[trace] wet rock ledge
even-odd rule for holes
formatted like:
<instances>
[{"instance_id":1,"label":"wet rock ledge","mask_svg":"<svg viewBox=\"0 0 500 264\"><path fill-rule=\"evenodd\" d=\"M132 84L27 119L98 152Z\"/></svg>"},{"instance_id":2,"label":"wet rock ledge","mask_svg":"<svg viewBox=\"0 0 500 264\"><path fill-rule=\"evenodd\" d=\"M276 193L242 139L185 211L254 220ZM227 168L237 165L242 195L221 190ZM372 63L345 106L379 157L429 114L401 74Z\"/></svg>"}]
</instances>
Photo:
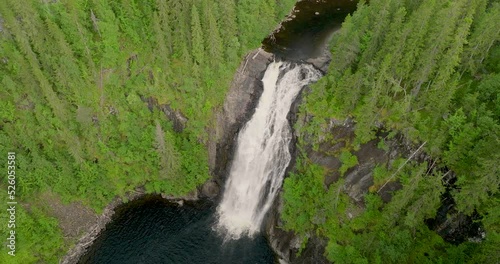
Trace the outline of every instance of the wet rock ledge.
<instances>
[{"instance_id":1,"label":"wet rock ledge","mask_svg":"<svg viewBox=\"0 0 500 264\"><path fill-rule=\"evenodd\" d=\"M250 52L240 65L234 77L227 95L222 109L216 113L216 125L209 131L210 139L208 143L209 159L209 166L215 182L220 186L224 186L224 182L227 176L230 165L234 152L238 134L243 125L249 120L255 111L259 99L263 91L263 86L262 79L268 65L272 62L273 54L267 52L259 48Z\"/></svg>"}]
</instances>

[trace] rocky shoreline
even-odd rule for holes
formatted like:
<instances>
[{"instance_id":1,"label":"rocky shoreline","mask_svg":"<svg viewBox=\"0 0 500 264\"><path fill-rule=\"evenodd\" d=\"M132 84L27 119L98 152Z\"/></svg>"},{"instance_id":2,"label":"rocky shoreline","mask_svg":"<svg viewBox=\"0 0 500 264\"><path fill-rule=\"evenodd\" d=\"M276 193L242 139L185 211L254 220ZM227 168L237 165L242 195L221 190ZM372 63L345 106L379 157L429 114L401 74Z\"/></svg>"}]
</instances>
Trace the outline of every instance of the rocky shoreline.
<instances>
[{"instance_id":1,"label":"rocky shoreline","mask_svg":"<svg viewBox=\"0 0 500 264\"><path fill-rule=\"evenodd\" d=\"M104 230L106 225L111 221L114 214L116 208L125 203L122 198L115 198L111 203L106 206L102 213L97 218L95 222L85 233L78 241L75 246L71 248L65 256L60 260L59 264L70 264L77 263L80 258L87 250L95 240L99 236L100 232ZM127 197L128 201L132 201L141 197L145 194L144 190L140 189L135 192L128 194Z\"/></svg>"},{"instance_id":2,"label":"rocky shoreline","mask_svg":"<svg viewBox=\"0 0 500 264\"><path fill-rule=\"evenodd\" d=\"M93 224L59 262L61 264L71 264L78 263L79 259L84 255L95 240L97 239L101 232L105 230L107 224L111 222L116 209L131 201L140 199L151 194L146 194L145 189L141 187L132 192L126 194L125 198L118 197L105 207L102 213L98 216ZM176 197L165 194L160 194L162 198L167 200L172 203L176 203L182 206L186 202L198 201L202 199L213 199L217 195L219 190L217 185L214 185L213 180L208 180L206 183L196 190L186 196Z\"/></svg>"}]
</instances>

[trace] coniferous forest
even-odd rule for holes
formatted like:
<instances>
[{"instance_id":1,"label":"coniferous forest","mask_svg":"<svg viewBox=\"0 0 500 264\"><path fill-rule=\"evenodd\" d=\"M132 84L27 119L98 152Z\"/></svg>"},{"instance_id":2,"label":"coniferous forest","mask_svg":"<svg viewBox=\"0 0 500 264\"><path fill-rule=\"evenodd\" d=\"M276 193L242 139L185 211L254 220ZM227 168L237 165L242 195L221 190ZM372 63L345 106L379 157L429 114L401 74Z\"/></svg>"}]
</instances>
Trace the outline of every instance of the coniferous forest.
<instances>
[{"instance_id":1,"label":"coniferous forest","mask_svg":"<svg viewBox=\"0 0 500 264\"><path fill-rule=\"evenodd\" d=\"M356 122L355 138L347 144L339 155L342 163L340 174L357 163L356 156L350 154L361 145L383 135L378 146L385 150L384 141L397 136L402 136L425 151L431 158L421 163L405 157L385 166L377 166L373 171L374 182L364 200L366 210L351 219L353 203L342 190L343 178L326 188L324 181L325 169L310 161L303 153L298 164L298 172L285 180L284 189L285 206L283 216L287 228L305 235L315 233L328 238L327 258L335 263L498 263L500 259L500 83L500 3L496 1L436 1L432 0L410 1L387 0L360 4L356 12L346 18L338 35L333 38L330 48L333 56L328 74L315 84L301 106L301 115L313 117L311 121L295 127L304 134L302 143L312 143L317 149L319 144L335 140L322 132L327 130L329 120L351 118ZM458 245L446 242L425 223L435 217L443 199L443 195L451 195L456 213L475 217L474 222L480 222L486 236L481 243L467 241ZM383 202L379 193L386 183L400 181L402 189L394 193L390 202Z\"/></svg>"},{"instance_id":2,"label":"coniferous forest","mask_svg":"<svg viewBox=\"0 0 500 264\"><path fill-rule=\"evenodd\" d=\"M498 0L373 0L368 3L361 1L329 43L332 59L328 72L305 93L298 115L300 121L295 126L299 152L294 168L283 184L283 210L281 215L285 228L303 237L302 248L312 235L326 239L325 257L333 263L499 263L500 257L500 6ZM143 186L147 193L164 193L175 196L186 195L209 179L207 144L209 137L208 130L215 125L215 112L220 110L236 70L246 54L259 46L293 7L294 0L231 0L209 1L185 0L125 0L113 1L91 0L28 1L1 0L0 8L0 156L15 150L17 171L17 244L15 261L2 249L0 263L56 263L76 241L64 236L44 197L56 197L65 203L78 201L98 214L114 199ZM342 164L340 175L358 163L354 152L367 142L378 138L379 148L384 149L384 140L402 138L429 157L423 161L411 160L406 156L373 170L374 183L364 197L362 209L351 218L352 208L357 206L342 189L344 179L325 185L327 170L310 159L306 152L309 145L314 149L327 142L334 144L336 139L328 136L329 121L350 119L355 122L355 137L337 154ZM450 243L429 227L428 220L436 217L444 196L451 197L456 213L471 217L481 226L482 240ZM401 186L387 203L378 193L388 182L399 182ZM171 112L181 113L185 122L180 127L165 119L163 110L166 106ZM0 179L0 201L7 201L7 177ZM0 223L7 223L9 215L1 213ZM0 233L3 239L10 232L2 226ZM2 162L3 173L7 171L6 157Z\"/></svg>"}]
</instances>

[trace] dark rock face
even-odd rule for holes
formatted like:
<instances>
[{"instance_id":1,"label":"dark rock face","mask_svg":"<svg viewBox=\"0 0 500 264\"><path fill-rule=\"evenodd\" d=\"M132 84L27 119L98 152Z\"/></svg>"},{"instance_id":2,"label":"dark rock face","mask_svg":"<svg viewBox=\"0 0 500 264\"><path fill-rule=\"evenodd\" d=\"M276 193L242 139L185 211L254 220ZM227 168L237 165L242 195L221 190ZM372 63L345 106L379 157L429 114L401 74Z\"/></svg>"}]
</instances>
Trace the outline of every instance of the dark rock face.
<instances>
[{"instance_id":1,"label":"dark rock face","mask_svg":"<svg viewBox=\"0 0 500 264\"><path fill-rule=\"evenodd\" d=\"M163 193L160 194L162 198L163 198L167 200L178 203L182 205L185 201L195 201L199 200L199 191L196 189L191 192L183 196L175 196Z\"/></svg>"},{"instance_id":2,"label":"dark rock face","mask_svg":"<svg viewBox=\"0 0 500 264\"><path fill-rule=\"evenodd\" d=\"M260 96L263 91L263 86L262 79L268 66L276 56L260 48L250 52L245 58L238 68L226 97L223 107L216 115L216 125L212 128L208 130L209 138L208 146L209 158L209 167L214 180L220 187L224 186L237 141L237 136L240 130L252 116L258 103ZM317 57L305 62L312 64L321 71L326 72L330 61L330 53L325 49L323 55ZM296 120L296 114L301 101L301 94L293 104L288 118L291 124L294 124ZM295 140L292 140L291 149L291 153L295 153ZM293 160L288 168L293 167Z\"/></svg>"},{"instance_id":3,"label":"dark rock face","mask_svg":"<svg viewBox=\"0 0 500 264\"><path fill-rule=\"evenodd\" d=\"M326 49L324 49L323 54L320 56L313 58L311 58L304 61L307 63L309 63L316 67L318 69L324 74L327 72L329 65L331 61L331 56L330 52Z\"/></svg>"},{"instance_id":4,"label":"dark rock face","mask_svg":"<svg viewBox=\"0 0 500 264\"><path fill-rule=\"evenodd\" d=\"M392 199L392 193L403 188L402 184L399 182L390 182L380 189L379 194L384 202L387 203Z\"/></svg>"},{"instance_id":5,"label":"dark rock face","mask_svg":"<svg viewBox=\"0 0 500 264\"><path fill-rule=\"evenodd\" d=\"M280 218L280 214L282 210L283 205L283 201L281 198L281 193L280 193L273 204L272 208L269 210L269 214L266 222L265 223L265 230L270 242L271 246L280 259L288 261L294 253L300 246L300 239L292 232L281 229L282 223Z\"/></svg>"},{"instance_id":6,"label":"dark rock face","mask_svg":"<svg viewBox=\"0 0 500 264\"><path fill-rule=\"evenodd\" d=\"M479 243L487 236L480 221L481 217L476 212L469 216L457 211L452 201L448 202L444 201L442 206L438 210L438 212L435 218L426 220L426 224L447 242L456 245L458 245L466 241Z\"/></svg>"},{"instance_id":7,"label":"dark rock face","mask_svg":"<svg viewBox=\"0 0 500 264\"><path fill-rule=\"evenodd\" d=\"M329 262L324 255L325 251L325 247L328 245L326 239L320 238L316 236L311 236L308 240L307 245L298 257L294 253L291 257L290 262L293 263L323 264L327 264L331 262Z\"/></svg>"},{"instance_id":8,"label":"dark rock face","mask_svg":"<svg viewBox=\"0 0 500 264\"><path fill-rule=\"evenodd\" d=\"M456 185L457 177L455 173L449 170L444 176L443 182L446 187L446 191L441 196L441 205L438 209L435 217L425 221L428 227L433 230L443 238L447 242L457 245L466 241L479 243L485 238L486 234L481 222L482 217L475 211L470 215L466 215L458 211L452 193L457 188Z\"/></svg>"},{"instance_id":9,"label":"dark rock face","mask_svg":"<svg viewBox=\"0 0 500 264\"><path fill-rule=\"evenodd\" d=\"M185 127L188 120L180 111L176 111L171 108L170 105L164 104L166 105L160 105L159 108L166 116L167 118L173 122L173 128L175 132L179 133L183 131Z\"/></svg>"},{"instance_id":10,"label":"dark rock face","mask_svg":"<svg viewBox=\"0 0 500 264\"><path fill-rule=\"evenodd\" d=\"M209 131L210 139L208 143L209 155L209 164L211 172L216 183L222 187L226 178L237 140L238 133L244 124L250 119L254 112L260 96L263 90L263 84L261 80L269 63L271 63L273 55L260 49L258 49L249 53L241 64L234 78L225 100L223 108L217 115L216 126Z\"/></svg>"},{"instance_id":11,"label":"dark rock face","mask_svg":"<svg viewBox=\"0 0 500 264\"><path fill-rule=\"evenodd\" d=\"M214 181L213 180L209 180L202 186L201 191L202 196L207 197L212 199L216 197L219 193L220 192L220 188L218 184Z\"/></svg>"},{"instance_id":12,"label":"dark rock face","mask_svg":"<svg viewBox=\"0 0 500 264\"><path fill-rule=\"evenodd\" d=\"M141 100L146 103L149 110L152 111L156 108L157 108L165 114L166 118L172 122L174 131L178 133L182 132L184 129L188 120L181 112L173 109L167 104L158 104L157 99L152 97L147 97L141 96Z\"/></svg>"},{"instance_id":13,"label":"dark rock face","mask_svg":"<svg viewBox=\"0 0 500 264\"><path fill-rule=\"evenodd\" d=\"M266 223L265 228L271 246L282 262L286 263L309 264L326 264L330 262L324 257L324 252L327 242L326 240L315 236L309 237L306 246L301 252L300 256L297 256L302 243L305 238L301 238L291 231L286 231L281 228L283 224L280 218L280 214L283 206L283 201L280 194L270 211L268 219Z\"/></svg>"}]
</instances>

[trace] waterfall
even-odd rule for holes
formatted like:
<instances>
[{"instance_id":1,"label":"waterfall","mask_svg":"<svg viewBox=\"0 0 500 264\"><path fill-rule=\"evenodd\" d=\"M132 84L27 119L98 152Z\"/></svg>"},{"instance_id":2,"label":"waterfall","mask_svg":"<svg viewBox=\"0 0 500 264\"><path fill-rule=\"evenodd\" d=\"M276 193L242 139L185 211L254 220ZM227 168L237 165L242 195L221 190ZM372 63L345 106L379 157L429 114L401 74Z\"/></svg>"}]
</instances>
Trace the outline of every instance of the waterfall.
<instances>
[{"instance_id":1,"label":"waterfall","mask_svg":"<svg viewBox=\"0 0 500 264\"><path fill-rule=\"evenodd\" d=\"M321 75L314 67L308 64L300 64L284 62L272 62L268 67L262 80L264 89L254 114L241 130L238 136L237 147L221 203L217 209L218 220L217 227L226 234L226 238L237 239L244 235L252 236L259 231L263 220L282 184L285 171L291 159L289 151L289 145L292 138L290 125L287 118L291 105L302 88L306 85L317 80Z\"/></svg>"}]
</instances>

